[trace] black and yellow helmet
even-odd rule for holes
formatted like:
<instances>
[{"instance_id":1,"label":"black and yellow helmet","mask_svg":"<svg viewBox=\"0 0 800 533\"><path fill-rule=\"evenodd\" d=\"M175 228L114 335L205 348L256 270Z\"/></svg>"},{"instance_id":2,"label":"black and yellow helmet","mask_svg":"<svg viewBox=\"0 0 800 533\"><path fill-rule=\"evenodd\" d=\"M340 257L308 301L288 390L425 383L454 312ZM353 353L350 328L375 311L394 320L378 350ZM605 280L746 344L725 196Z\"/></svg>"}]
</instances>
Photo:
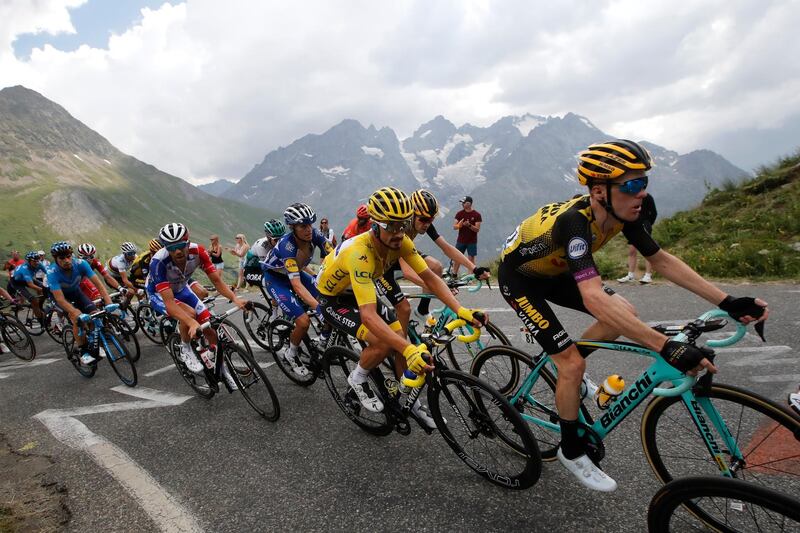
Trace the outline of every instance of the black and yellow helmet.
<instances>
[{"instance_id":1,"label":"black and yellow helmet","mask_svg":"<svg viewBox=\"0 0 800 533\"><path fill-rule=\"evenodd\" d=\"M151 239L148 244L149 250L153 255L155 253L163 247L161 243L158 239Z\"/></svg>"},{"instance_id":2,"label":"black and yellow helmet","mask_svg":"<svg viewBox=\"0 0 800 533\"><path fill-rule=\"evenodd\" d=\"M578 180L583 186L598 180L602 181L614 179L629 171L638 170L649 170L652 166L652 159L647 150L639 144L633 141L621 139L590 145L587 150L581 151L578 157L579 161L577 169Z\"/></svg>"},{"instance_id":3,"label":"black and yellow helmet","mask_svg":"<svg viewBox=\"0 0 800 533\"><path fill-rule=\"evenodd\" d=\"M374 221L381 222L403 221L409 219L413 214L413 209L411 200L405 192L393 187L384 187L374 192L369 198L368 203L368 211L370 216Z\"/></svg>"},{"instance_id":4,"label":"black and yellow helmet","mask_svg":"<svg viewBox=\"0 0 800 533\"><path fill-rule=\"evenodd\" d=\"M432 193L424 189L419 189L412 194L411 198L414 214L418 216L434 218L438 212L438 201Z\"/></svg>"}]
</instances>

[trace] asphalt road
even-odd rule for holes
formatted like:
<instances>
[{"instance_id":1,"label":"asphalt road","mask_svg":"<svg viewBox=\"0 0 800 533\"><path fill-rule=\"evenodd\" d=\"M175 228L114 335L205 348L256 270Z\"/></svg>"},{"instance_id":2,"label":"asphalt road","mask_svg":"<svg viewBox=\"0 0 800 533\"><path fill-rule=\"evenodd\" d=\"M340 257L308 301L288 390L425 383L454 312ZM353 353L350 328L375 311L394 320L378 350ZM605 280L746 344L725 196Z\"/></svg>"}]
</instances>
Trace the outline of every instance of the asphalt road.
<instances>
[{"instance_id":1,"label":"asphalt road","mask_svg":"<svg viewBox=\"0 0 800 533\"><path fill-rule=\"evenodd\" d=\"M609 495L584 491L558 463L545 463L539 483L527 491L510 492L486 483L465 466L435 432L431 437L414 427L410 436L371 437L344 418L321 381L306 390L291 383L273 366L267 370L281 402L282 416L276 424L261 420L237 394L222 393L208 401L194 396L175 371L165 350L140 336L143 352L138 364L139 385L134 391L122 386L105 361L93 379L83 379L66 360L60 348L45 335L36 339L39 356L30 364L0 354L0 430L13 446L53 457L53 474L67 489L71 531L205 530L210 531L275 530L328 530L369 531L394 529L447 531L482 530L524 530L642 531L648 502L658 487L641 450L638 414L627 419L606 441L608 453L602 466L619 482L619 490ZM800 359L798 355L800 285L792 284L724 285L731 294L761 296L771 304L766 345L751 335L736 347L720 354L718 381L739 385L781 402L800 381ZM613 286L636 306L641 317L650 323L692 319L710 307L694 296L666 283L647 286ZM526 346L517 321L496 290L460 296L466 306L488 308L492 320L521 348ZM604 352L589 358L589 372L598 382L611 372L632 378L645 366L636 356ZM590 322L586 317L564 309L559 315L574 337ZM270 355L255 349L257 358L270 362Z\"/></svg>"}]
</instances>

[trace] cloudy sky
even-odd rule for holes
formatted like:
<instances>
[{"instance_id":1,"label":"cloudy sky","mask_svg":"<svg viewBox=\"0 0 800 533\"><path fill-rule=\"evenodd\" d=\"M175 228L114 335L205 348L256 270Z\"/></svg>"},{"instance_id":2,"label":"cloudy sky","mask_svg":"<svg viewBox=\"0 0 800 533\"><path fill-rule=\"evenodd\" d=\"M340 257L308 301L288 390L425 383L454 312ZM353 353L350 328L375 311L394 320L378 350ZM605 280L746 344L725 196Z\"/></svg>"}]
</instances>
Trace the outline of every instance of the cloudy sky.
<instances>
[{"instance_id":1,"label":"cloudy sky","mask_svg":"<svg viewBox=\"0 0 800 533\"><path fill-rule=\"evenodd\" d=\"M402 139L435 115L442 114L456 124L488 125L503 115L579 113L609 134L651 141L681 152L710 147L747 170L800 147L800 0L712 0L677 2L672 0L452 1L357 0L285 2L254 0L162 2L143 0L0 0L0 87L22 84L57 102L124 151L169 172L198 183L217 177L239 179L271 150L307 133L320 133L345 118L394 129Z\"/></svg>"}]
</instances>

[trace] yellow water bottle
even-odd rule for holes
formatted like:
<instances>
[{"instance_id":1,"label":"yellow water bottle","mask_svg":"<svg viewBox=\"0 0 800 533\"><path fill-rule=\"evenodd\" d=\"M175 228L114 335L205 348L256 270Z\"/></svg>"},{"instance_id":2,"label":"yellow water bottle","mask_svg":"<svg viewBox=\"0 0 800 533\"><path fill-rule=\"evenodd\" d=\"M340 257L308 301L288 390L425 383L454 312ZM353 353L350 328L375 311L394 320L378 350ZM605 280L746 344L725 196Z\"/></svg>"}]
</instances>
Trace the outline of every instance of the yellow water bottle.
<instances>
[{"instance_id":1,"label":"yellow water bottle","mask_svg":"<svg viewBox=\"0 0 800 533\"><path fill-rule=\"evenodd\" d=\"M614 374L607 377L606 379L597 390L595 394L595 397L597 405L601 410L607 409L615 398L621 394L624 389L625 385L624 379L621 376Z\"/></svg>"}]
</instances>

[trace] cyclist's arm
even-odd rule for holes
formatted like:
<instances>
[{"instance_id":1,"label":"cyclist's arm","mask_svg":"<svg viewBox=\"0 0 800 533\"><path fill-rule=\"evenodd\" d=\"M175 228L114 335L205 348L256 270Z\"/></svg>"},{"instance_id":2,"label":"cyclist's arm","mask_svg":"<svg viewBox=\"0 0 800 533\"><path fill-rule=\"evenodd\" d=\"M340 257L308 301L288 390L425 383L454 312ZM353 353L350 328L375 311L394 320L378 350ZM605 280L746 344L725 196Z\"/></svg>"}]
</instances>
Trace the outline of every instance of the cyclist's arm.
<instances>
[{"instance_id":1,"label":"cyclist's arm","mask_svg":"<svg viewBox=\"0 0 800 533\"><path fill-rule=\"evenodd\" d=\"M704 279L685 263L682 260L663 250L660 250L653 255L646 258L657 272L669 280L703 298L716 306L728 295L709 282Z\"/></svg>"},{"instance_id":2,"label":"cyclist's arm","mask_svg":"<svg viewBox=\"0 0 800 533\"><path fill-rule=\"evenodd\" d=\"M243 309L247 302L237 296L225 282L222 278L221 273L212 266L211 268L205 270L208 277L220 295L224 296L239 307ZM210 265L210 258L209 263Z\"/></svg>"},{"instance_id":3,"label":"cyclist's arm","mask_svg":"<svg viewBox=\"0 0 800 533\"><path fill-rule=\"evenodd\" d=\"M434 242L450 260L466 268L471 272L475 269L475 266L465 255L450 244L440 235Z\"/></svg>"},{"instance_id":4,"label":"cyclist's arm","mask_svg":"<svg viewBox=\"0 0 800 533\"><path fill-rule=\"evenodd\" d=\"M318 307L319 303L311 294L306 288L303 284L300 276L290 277L290 283L293 290L313 311Z\"/></svg>"},{"instance_id":5,"label":"cyclist's arm","mask_svg":"<svg viewBox=\"0 0 800 533\"><path fill-rule=\"evenodd\" d=\"M124 271L120 270L119 273L122 280L122 285L131 289L135 289L134 285L132 283L128 278L128 276L127 271Z\"/></svg>"},{"instance_id":6,"label":"cyclist's arm","mask_svg":"<svg viewBox=\"0 0 800 533\"><path fill-rule=\"evenodd\" d=\"M112 303L108 292L105 286L102 282L99 276L94 272L89 278L90 280L95 286L100 293L102 299L104 303L108 305Z\"/></svg>"},{"instance_id":7,"label":"cyclist's arm","mask_svg":"<svg viewBox=\"0 0 800 533\"><path fill-rule=\"evenodd\" d=\"M6 300L11 301L12 299L11 295L7 292L4 288L0 287L0 298L2 298Z\"/></svg>"},{"instance_id":8,"label":"cyclist's arm","mask_svg":"<svg viewBox=\"0 0 800 533\"><path fill-rule=\"evenodd\" d=\"M37 285L33 280L27 281L26 279L26 286L40 293L43 293L43 287L39 285Z\"/></svg>"},{"instance_id":9,"label":"cyclist's arm","mask_svg":"<svg viewBox=\"0 0 800 533\"><path fill-rule=\"evenodd\" d=\"M400 259L400 265L402 272L404 278L418 286L423 287L424 283L422 279L408 264L404 259Z\"/></svg>"},{"instance_id":10,"label":"cyclist's arm","mask_svg":"<svg viewBox=\"0 0 800 533\"><path fill-rule=\"evenodd\" d=\"M106 283L109 286L117 290L120 288L120 284L109 274L107 270L103 273L101 273L103 279Z\"/></svg>"},{"instance_id":11,"label":"cyclist's arm","mask_svg":"<svg viewBox=\"0 0 800 533\"><path fill-rule=\"evenodd\" d=\"M435 296L457 314L459 310L462 306L454 296L445 282L429 269L425 269L424 271L419 273L419 274L423 281ZM483 325L476 321L474 325L479 327Z\"/></svg>"}]
</instances>

